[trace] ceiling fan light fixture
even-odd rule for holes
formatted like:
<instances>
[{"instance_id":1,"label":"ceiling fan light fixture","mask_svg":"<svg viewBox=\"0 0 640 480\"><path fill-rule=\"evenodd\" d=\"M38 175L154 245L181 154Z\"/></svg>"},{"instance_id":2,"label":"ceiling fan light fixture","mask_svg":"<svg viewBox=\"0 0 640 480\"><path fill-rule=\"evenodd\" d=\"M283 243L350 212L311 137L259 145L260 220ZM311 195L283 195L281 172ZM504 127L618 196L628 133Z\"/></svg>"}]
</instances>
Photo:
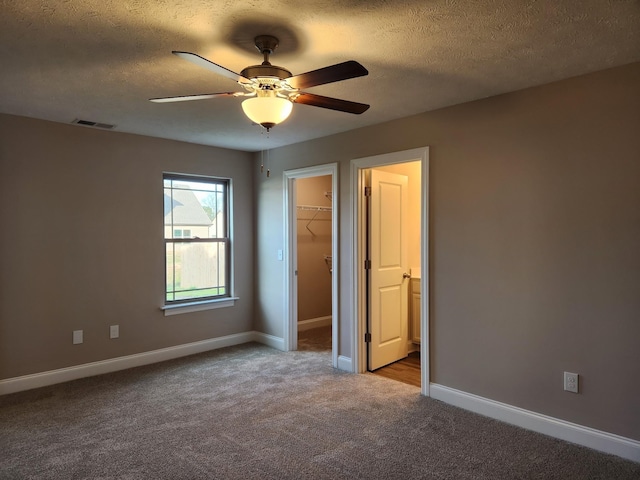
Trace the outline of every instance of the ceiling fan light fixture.
<instances>
[{"instance_id":1,"label":"ceiling fan light fixture","mask_svg":"<svg viewBox=\"0 0 640 480\"><path fill-rule=\"evenodd\" d=\"M308 93L300 90L312 87L368 75L368 71L358 62L351 60L293 76L288 69L270 64L269 57L278 45L278 39L270 35L258 35L254 40L256 46L265 58L262 64L247 67L239 74L194 53L182 51L171 51L177 56L235 81L243 88L244 92L228 92L153 98L149 100L157 103L199 100L225 96L251 97L242 102L243 111L249 119L268 130L287 119L291 112L293 103L297 103L360 115L368 109L369 105Z\"/></svg>"},{"instance_id":2,"label":"ceiling fan light fixture","mask_svg":"<svg viewBox=\"0 0 640 480\"><path fill-rule=\"evenodd\" d=\"M293 103L288 99L276 96L257 96L242 101L242 108L247 117L251 120L267 129L269 129L287 119L292 110Z\"/></svg>"}]
</instances>

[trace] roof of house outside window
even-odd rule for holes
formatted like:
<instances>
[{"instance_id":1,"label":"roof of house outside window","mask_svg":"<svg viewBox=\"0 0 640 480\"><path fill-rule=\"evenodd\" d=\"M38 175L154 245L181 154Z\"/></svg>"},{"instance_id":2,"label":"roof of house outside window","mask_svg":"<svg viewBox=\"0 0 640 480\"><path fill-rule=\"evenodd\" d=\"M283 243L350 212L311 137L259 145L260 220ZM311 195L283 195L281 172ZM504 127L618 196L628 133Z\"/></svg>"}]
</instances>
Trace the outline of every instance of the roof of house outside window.
<instances>
[{"instance_id":1,"label":"roof of house outside window","mask_svg":"<svg viewBox=\"0 0 640 480\"><path fill-rule=\"evenodd\" d=\"M164 200L165 225L184 226L210 226L212 222L193 192L186 189L179 189L173 188L173 203L170 197L165 193ZM183 185L174 185L180 187L189 188ZM173 211L173 223L172 220L172 209Z\"/></svg>"}]
</instances>

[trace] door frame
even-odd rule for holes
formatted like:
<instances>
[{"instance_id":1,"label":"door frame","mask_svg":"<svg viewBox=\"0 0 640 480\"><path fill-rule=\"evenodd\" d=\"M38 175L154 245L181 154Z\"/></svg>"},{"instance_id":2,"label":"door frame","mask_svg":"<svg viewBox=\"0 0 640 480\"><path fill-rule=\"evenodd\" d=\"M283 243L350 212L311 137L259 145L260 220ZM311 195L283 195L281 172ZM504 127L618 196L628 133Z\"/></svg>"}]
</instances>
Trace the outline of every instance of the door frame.
<instances>
[{"instance_id":1,"label":"door frame","mask_svg":"<svg viewBox=\"0 0 640 480\"><path fill-rule=\"evenodd\" d=\"M284 216L285 242L285 288L287 300L285 304L284 343L284 351L297 350L298 325L297 284L296 270L297 266L297 214L296 179L330 175L332 188L332 253L332 364L335 369L338 365L338 327L339 323L338 298L339 285L338 218L338 207L339 203L338 190L338 163L322 165L284 171L283 177L284 183L284 200L285 212Z\"/></svg>"},{"instance_id":2,"label":"door frame","mask_svg":"<svg viewBox=\"0 0 640 480\"><path fill-rule=\"evenodd\" d=\"M366 248L366 240L365 229L366 217L364 197L364 170L387 165L421 161L421 285L421 335L422 339L420 351L421 377L421 394L429 396L430 337L429 332L429 204L429 146L409 150L351 160L350 171L351 182L350 189L352 216L353 220L352 251L353 268L352 285L353 312L351 326L352 355L355 373L364 373L367 367L366 360L367 347L364 339L366 330L366 287L364 263Z\"/></svg>"}]
</instances>

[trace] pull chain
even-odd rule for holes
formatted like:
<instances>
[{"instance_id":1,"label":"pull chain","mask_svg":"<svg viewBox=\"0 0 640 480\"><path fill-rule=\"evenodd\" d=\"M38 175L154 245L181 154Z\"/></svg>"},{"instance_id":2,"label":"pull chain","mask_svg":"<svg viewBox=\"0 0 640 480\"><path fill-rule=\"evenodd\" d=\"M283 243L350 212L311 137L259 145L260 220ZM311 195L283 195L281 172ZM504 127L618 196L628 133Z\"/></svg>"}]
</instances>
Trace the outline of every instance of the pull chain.
<instances>
[{"instance_id":1,"label":"pull chain","mask_svg":"<svg viewBox=\"0 0 640 480\"><path fill-rule=\"evenodd\" d=\"M265 143L264 138L264 132L261 130L262 141L263 147L261 150L261 163L260 170L261 174L264 173L264 147Z\"/></svg>"},{"instance_id":2,"label":"pull chain","mask_svg":"<svg viewBox=\"0 0 640 480\"><path fill-rule=\"evenodd\" d=\"M264 147L266 146L267 154L267 164L266 175L268 179L270 176L270 171L268 167L269 162L270 152L268 148L269 135L270 133L268 129L266 131L266 139L264 136L264 131L261 131L261 135L263 135L263 148L261 151L261 166L260 168L261 174L264 173L265 167L264 155L265 149Z\"/></svg>"},{"instance_id":3,"label":"pull chain","mask_svg":"<svg viewBox=\"0 0 640 480\"><path fill-rule=\"evenodd\" d=\"M262 149L261 152L261 165L260 170L262 174L264 171L264 149Z\"/></svg>"}]
</instances>

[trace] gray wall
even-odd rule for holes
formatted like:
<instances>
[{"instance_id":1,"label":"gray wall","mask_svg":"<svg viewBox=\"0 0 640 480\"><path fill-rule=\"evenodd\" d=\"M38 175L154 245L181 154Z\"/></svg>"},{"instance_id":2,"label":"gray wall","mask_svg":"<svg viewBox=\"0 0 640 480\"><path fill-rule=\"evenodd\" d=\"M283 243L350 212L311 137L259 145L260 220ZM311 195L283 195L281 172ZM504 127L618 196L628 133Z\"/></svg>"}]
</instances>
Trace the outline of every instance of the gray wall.
<instances>
[{"instance_id":1,"label":"gray wall","mask_svg":"<svg viewBox=\"0 0 640 480\"><path fill-rule=\"evenodd\" d=\"M253 321L253 183L251 154L12 116L0 115L0 340L0 379L34 373L157 349L251 330ZM235 292L240 298L234 307L165 317L160 309L164 295L163 189L161 174L165 171L227 177L233 181L234 229ZM72 346L72 330L84 329L84 344ZM110 324L120 324L120 339L109 340Z\"/></svg>"},{"instance_id":2,"label":"gray wall","mask_svg":"<svg viewBox=\"0 0 640 480\"><path fill-rule=\"evenodd\" d=\"M340 161L340 309L339 355L351 357L348 322L352 322L350 288L352 283L350 249L353 233L350 200L350 159L426 146L430 146L431 381L505 403L640 440L640 247L640 63L630 65L428 113L275 150L270 153L271 178L256 174L257 228L257 329L282 337L284 316L282 295L273 294L282 286L284 264L274 257L283 244L283 170ZM562 372L566 370L581 374L581 393L577 395L562 391Z\"/></svg>"}]
</instances>

